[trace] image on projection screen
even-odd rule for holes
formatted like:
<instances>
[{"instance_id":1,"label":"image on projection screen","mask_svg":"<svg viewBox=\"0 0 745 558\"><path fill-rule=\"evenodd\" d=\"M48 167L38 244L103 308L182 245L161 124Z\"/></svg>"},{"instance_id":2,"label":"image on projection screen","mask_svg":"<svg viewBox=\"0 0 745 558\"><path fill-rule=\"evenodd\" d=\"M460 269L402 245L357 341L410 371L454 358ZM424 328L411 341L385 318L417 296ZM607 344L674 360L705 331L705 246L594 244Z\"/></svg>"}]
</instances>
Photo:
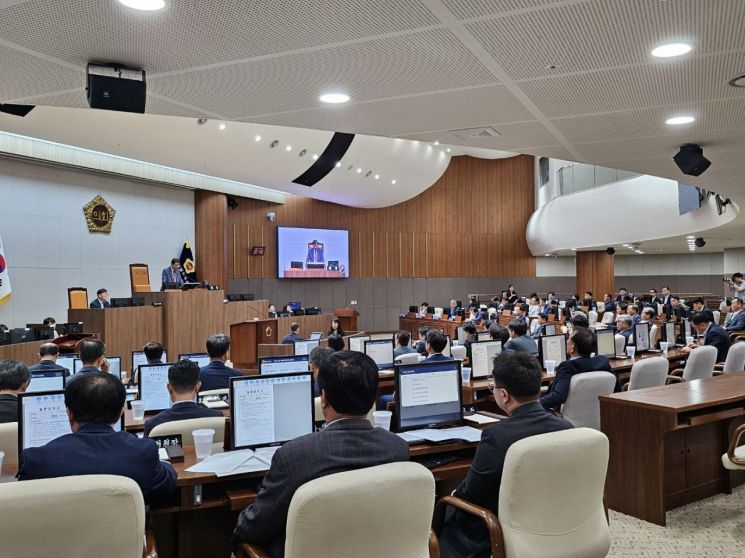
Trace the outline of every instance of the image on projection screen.
<instances>
[{"instance_id":1,"label":"image on projection screen","mask_svg":"<svg viewBox=\"0 0 745 558\"><path fill-rule=\"evenodd\" d=\"M315 279L323 278L330 279L341 279L349 277L349 234L347 230L277 227L278 278Z\"/></svg>"}]
</instances>

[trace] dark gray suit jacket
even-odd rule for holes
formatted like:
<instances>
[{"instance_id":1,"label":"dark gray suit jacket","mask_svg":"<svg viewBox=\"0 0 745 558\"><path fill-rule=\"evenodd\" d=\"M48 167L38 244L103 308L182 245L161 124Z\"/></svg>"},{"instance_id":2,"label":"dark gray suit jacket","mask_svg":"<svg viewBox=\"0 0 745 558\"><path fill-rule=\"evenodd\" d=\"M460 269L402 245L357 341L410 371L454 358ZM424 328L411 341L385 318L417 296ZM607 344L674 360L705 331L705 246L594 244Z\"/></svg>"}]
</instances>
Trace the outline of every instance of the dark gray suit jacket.
<instances>
[{"instance_id":1,"label":"dark gray suit jacket","mask_svg":"<svg viewBox=\"0 0 745 558\"><path fill-rule=\"evenodd\" d=\"M498 513L499 493L506 452L513 443L530 436L572 428L571 423L544 410L540 402L525 403L515 410L509 418L490 426L484 430L471 466L464 480L454 493L455 496ZM489 536L482 520L449 509L443 531L440 538L441 558L486 558L490 557Z\"/></svg>"},{"instance_id":2,"label":"dark gray suit jacket","mask_svg":"<svg viewBox=\"0 0 745 558\"><path fill-rule=\"evenodd\" d=\"M255 502L241 512L233 535L233 545L235 549L242 541L256 543L264 547L272 558L284 557L285 532L288 510L295 491L302 485L314 479L328 475L393 462L409 460L408 444L394 434L379 428L373 428L367 419L344 419L332 423L324 430L297 438L287 443L274 454L270 470L265 476Z\"/></svg>"}]
</instances>

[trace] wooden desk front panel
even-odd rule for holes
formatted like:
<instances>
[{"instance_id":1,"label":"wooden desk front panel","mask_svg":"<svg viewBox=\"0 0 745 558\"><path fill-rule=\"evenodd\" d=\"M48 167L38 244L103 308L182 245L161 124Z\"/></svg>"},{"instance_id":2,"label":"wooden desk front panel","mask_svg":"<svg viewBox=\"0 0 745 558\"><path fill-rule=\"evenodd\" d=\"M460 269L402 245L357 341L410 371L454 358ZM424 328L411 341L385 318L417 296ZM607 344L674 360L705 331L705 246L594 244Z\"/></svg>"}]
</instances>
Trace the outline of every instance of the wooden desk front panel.
<instances>
[{"instance_id":1,"label":"wooden desk front panel","mask_svg":"<svg viewBox=\"0 0 745 558\"><path fill-rule=\"evenodd\" d=\"M0 346L0 360L19 360L28 365L36 364L40 359L39 352L39 347L49 341L43 340L45 341L35 341L24 343L19 343Z\"/></svg>"},{"instance_id":2,"label":"wooden desk front panel","mask_svg":"<svg viewBox=\"0 0 745 558\"><path fill-rule=\"evenodd\" d=\"M324 313L318 315L302 316L282 317L278 318L278 322L277 341L281 343L283 337L290 333L290 326L293 322L297 322L300 326L299 335L307 340L311 332L323 332L324 337L329 329L334 315L330 313Z\"/></svg>"},{"instance_id":3,"label":"wooden desk front panel","mask_svg":"<svg viewBox=\"0 0 745 558\"><path fill-rule=\"evenodd\" d=\"M399 329L411 332L413 341L419 340L418 328L426 326L432 329L437 329L441 330L452 339L457 339L457 329L462 323L445 320L437 320L407 316L399 318Z\"/></svg>"}]
</instances>

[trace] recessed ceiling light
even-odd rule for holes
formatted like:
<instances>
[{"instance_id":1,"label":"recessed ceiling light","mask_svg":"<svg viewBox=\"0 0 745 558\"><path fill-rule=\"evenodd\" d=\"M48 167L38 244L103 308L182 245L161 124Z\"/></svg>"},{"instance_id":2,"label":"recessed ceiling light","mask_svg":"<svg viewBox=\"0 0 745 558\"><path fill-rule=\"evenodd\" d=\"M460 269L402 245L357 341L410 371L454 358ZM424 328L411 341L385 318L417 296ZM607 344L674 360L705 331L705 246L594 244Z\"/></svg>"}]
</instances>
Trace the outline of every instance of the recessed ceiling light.
<instances>
[{"instance_id":1,"label":"recessed ceiling light","mask_svg":"<svg viewBox=\"0 0 745 558\"><path fill-rule=\"evenodd\" d=\"M446 148L446 152L449 153L451 153L451 148Z\"/></svg>"},{"instance_id":2,"label":"recessed ceiling light","mask_svg":"<svg viewBox=\"0 0 745 558\"><path fill-rule=\"evenodd\" d=\"M439 146L439 141L435 141L434 144L435 146Z\"/></svg>"},{"instance_id":3,"label":"recessed ceiling light","mask_svg":"<svg viewBox=\"0 0 745 558\"><path fill-rule=\"evenodd\" d=\"M285 148L286 151L288 152L292 150L292 146L290 145L286 145Z\"/></svg>"},{"instance_id":4,"label":"recessed ceiling light","mask_svg":"<svg viewBox=\"0 0 745 558\"><path fill-rule=\"evenodd\" d=\"M122 4L130 8L143 11L155 11L163 9L165 6L165 0L117 0Z\"/></svg>"},{"instance_id":5,"label":"recessed ceiling light","mask_svg":"<svg viewBox=\"0 0 745 558\"><path fill-rule=\"evenodd\" d=\"M341 166L341 162L337 162L335 165L336 168L340 168Z\"/></svg>"},{"instance_id":6,"label":"recessed ceiling light","mask_svg":"<svg viewBox=\"0 0 745 558\"><path fill-rule=\"evenodd\" d=\"M695 121L695 118L692 116L680 116L676 117L672 117L666 120L666 124L671 125L681 125L691 123Z\"/></svg>"},{"instance_id":7,"label":"recessed ceiling light","mask_svg":"<svg viewBox=\"0 0 745 558\"><path fill-rule=\"evenodd\" d=\"M262 137L260 135L256 135L254 138L255 141L257 142L261 141Z\"/></svg>"},{"instance_id":8,"label":"recessed ceiling light","mask_svg":"<svg viewBox=\"0 0 745 558\"><path fill-rule=\"evenodd\" d=\"M656 57L666 58L680 56L689 52L692 50L692 46L685 43L673 43L660 46L651 51L651 54Z\"/></svg>"},{"instance_id":9,"label":"recessed ceiling light","mask_svg":"<svg viewBox=\"0 0 745 558\"><path fill-rule=\"evenodd\" d=\"M361 168L357 168L356 172L359 174L363 171L362 170Z\"/></svg>"},{"instance_id":10,"label":"recessed ceiling light","mask_svg":"<svg viewBox=\"0 0 745 558\"><path fill-rule=\"evenodd\" d=\"M350 97L344 93L334 92L322 94L319 98L320 101L325 103L336 104L345 103L349 101Z\"/></svg>"},{"instance_id":11,"label":"recessed ceiling light","mask_svg":"<svg viewBox=\"0 0 745 558\"><path fill-rule=\"evenodd\" d=\"M695 239L695 235L689 235L685 238L690 239Z\"/></svg>"},{"instance_id":12,"label":"recessed ceiling light","mask_svg":"<svg viewBox=\"0 0 745 558\"><path fill-rule=\"evenodd\" d=\"M395 185L397 181L394 179L392 181L391 179L391 184Z\"/></svg>"},{"instance_id":13,"label":"recessed ceiling light","mask_svg":"<svg viewBox=\"0 0 745 558\"><path fill-rule=\"evenodd\" d=\"M374 177L375 180L377 180L381 177L380 176L379 174L375 174Z\"/></svg>"},{"instance_id":14,"label":"recessed ceiling light","mask_svg":"<svg viewBox=\"0 0 745 558\"><path fill-rule=\"evenodd\" d=\"M218 129L221 131L224 131L226 129L226 125L225 123L221 123L218 125Z\"/></svg>"},{"instance_id":15,"label":"recessed ceiling light","mask_svg":"<svg viewBox=\"0 0 745 558\"><path fill-rule=\"evenodd\" d=\"M319 156L317 154L313 154L312 156L313 160L317 160Z\"/></svg>"}]
</instances>

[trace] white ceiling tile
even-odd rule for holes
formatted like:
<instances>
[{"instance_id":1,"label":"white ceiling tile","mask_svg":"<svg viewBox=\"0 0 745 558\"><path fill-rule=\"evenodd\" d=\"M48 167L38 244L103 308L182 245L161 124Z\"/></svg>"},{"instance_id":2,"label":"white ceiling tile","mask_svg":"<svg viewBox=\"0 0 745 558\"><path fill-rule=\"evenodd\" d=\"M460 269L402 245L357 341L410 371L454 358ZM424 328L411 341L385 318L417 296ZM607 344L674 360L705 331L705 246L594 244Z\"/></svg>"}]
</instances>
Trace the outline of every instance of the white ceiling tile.
<instances>
[{"instance_id":1,"label":"white ceiling tile","mask_svg":"<svg viewBox=\"0 0 745 558\"><path fill-rule=\"evenodd\" d=\"M40 59L23 52L0 45L0 98L0 102L43 94L51 91L68 90L85 85L85 75L48 61Z\"/></svg>"}]
</instances>

